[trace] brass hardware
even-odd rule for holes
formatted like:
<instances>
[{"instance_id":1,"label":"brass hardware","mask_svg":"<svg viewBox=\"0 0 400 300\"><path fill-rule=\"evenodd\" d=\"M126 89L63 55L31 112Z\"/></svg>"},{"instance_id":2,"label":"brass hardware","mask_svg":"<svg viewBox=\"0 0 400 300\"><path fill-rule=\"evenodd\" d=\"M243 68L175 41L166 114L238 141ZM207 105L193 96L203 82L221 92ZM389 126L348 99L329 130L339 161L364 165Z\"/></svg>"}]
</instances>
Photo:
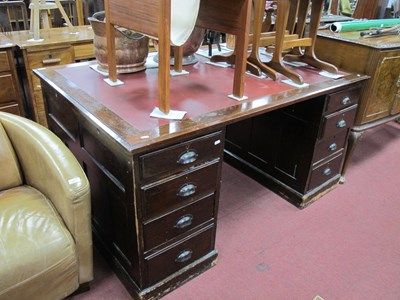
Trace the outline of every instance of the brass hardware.
<instances>
[{"instance_id":1,"label":"brass hardware","mask_svg":"<svg viewBox=\"0 0 400 300\"><path fill-rule=\"evenodd\" d=\"M181 154L181 155L178 160L177 163L183 165L184 165L195 162L198 156L197 152L195 150L191 150Z\"/></svg>"},{"instance_id":2,"label":"brass hardware","mask_svg":"<svg viewBox=\"0 0 400 300\"><path fill-rule=\"evenodd\" d=\"M336 123L338 124L336 124L338 128L342 128L346 127L346 121L343 119L341 119L341 120Z\"/></svg>"},{"instance_id":3,"label":"brass hardware","mask_svg":"<svg viewBox=\"0 0 400 300\"><path fill-rule=\"evenodd\" d=\"M42 60L42 64L46 65L47 64L54 64L59 63L61 62L61 58L52 58L50 54L48 59L44 59Z\"/></svg>"},{"instance_id":4,"label":"brass hardware","mask_svg":"<svg viewBox=\"0 0 400 300\"><path fill-rule=\"evenodd\" d=\"M187 261L192 257L192 253L193 253L191 249L188 249L183 251L176 257L175 262L181 263Z\"/></svg>"},{"instance_id":5,"label":"brass hardware","mask_svg":"<svg viewBox=\"0 0 400 300\"><path fill-rule=\"evenodd\" d=\"M347 96L341 100L341 104L344 105L348 105L351 101L350 97Z\"/></svg>"},{"instance_id":6,"label":"brass hardware","mask_svg":"<svg viewBox=\"0 0 400 300\"><path fill-rule=\"evenodd\" d=\"M189 214L188 214L181 217L177 220L175 225L173 226L176 228L182 229L191 225L193 220L193 215Z\"/></svg>"},{"instance_id":7,"label":"brass hardware","mask_svg":"<svg viewBox=\"0 0 400 300\"><path fill-rule=\"evenodd\" d=\"M331 175L332 171L328 166L323 172L323 175L327 176Z\"/></svg>"},{"instance_id":8,"label":"brass hardware","mask_svg":"<svg viewBox=\"0 0 400 300\"><path fill-rule=\"evenodd\" d=\"M332 143L332 144L328 146L328 149L331 151L335 151L337 148L337 144L336 143Z\"/></svg>"},{"instance_id":9,"label":"brass hardware","mask_svg":"<svg viewBox=\"0 0 400 300\"><path fill-rule=\"evenodd\" d=\"M192 195L196 192L197 186L192 183L187 183L180 187L180 188L177 194L178 196L183 197L187 197Z\"/></svg>"}]
</instances>

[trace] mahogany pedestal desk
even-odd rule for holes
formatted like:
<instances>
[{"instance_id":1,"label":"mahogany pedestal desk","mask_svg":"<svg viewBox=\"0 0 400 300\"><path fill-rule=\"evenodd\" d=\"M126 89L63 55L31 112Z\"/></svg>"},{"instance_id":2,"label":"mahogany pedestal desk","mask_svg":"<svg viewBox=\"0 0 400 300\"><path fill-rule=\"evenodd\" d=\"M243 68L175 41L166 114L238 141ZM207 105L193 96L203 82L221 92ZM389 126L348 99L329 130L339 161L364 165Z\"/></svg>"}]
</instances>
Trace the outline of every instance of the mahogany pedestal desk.
<instances>
[{"instance_id":1,"label":"mahogany pedestal desk","mask_svg":"<svg viewBox=\"0 0 400 300\"><path fill-rule=\"evenodd\" d=\"M120 75L125 84L117 87L111 87L103 81L104 77L90 68L91 62L87 62L35 70L41 81L49 128L58 135L73 152L85 171L91 184L93 228L95 244L112 264L116 273L135 299L153 299L158 298L214 265L217 258L215 243L222 163L224 150L228 161L253 171L262 182L296 205L302 206L314 200L337 184L339 180L347 135L355 114L360 86L366 77L350 74L336 80L320 76L317 70L310 69L298 70L310 85L306 88L297 88L269 79L246 76L245 81L249 99L241 102L229 98L234 74L234 69L218 67L204 63L205 58L199 57L200 62L185 68L190 75L171 78L172 109L188 112L183 120L171 121L149 117L150 113L157 104L157 68L137 73Z\"/></svg>"},{"instance_id":2,"label":"mahogany pedestal desk","mask_svg":"<svg viewBox=\"0 0 400 300\"><path fill-rule=\"evenodd\" d=\"M75 26L76 33L70 33L69 27L61 27L45 29L40 29L40 36L44 41L31 41L33 34L28 31L19 31L9 32L5 35L17 46L16 56L23 62L23 71L22 83L25 91L27 111L29 117L42 125L47 126L40 83L37 77L33 76L32 69L71 63L76 61L90 59L94 58L93 35L93 30L88 26Z\"/></svg>"},{"instance_id":3,"label":"mahogany pedestal desk","mask_svg":"<svg viewBox=\"0 0 400 300\"><path fill-rule=\"evenodd\" d=\"M364 85L360 95L360 101L355 122L350 134L348 151L347 151L343 173L344 175L347 168L353 152L359 139L365 131L376 126L382 125L399 117L400 113L400 35L389 35L366 38L360 37L360 32L354 32L334 33L327 31L320 31L317 39L316 52L319 58L332 63L343 70L367 75L371 77Z\"/></svg>"}]
</instances>

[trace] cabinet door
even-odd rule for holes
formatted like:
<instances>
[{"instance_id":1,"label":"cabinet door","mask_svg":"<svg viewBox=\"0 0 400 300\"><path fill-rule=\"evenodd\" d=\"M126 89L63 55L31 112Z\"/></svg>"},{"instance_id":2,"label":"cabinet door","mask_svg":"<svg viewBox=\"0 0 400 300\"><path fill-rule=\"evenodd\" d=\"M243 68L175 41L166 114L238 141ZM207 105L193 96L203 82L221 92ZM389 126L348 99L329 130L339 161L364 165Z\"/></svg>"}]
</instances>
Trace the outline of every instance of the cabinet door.
<instances>
[{"instance_id":1,"label":"cabinet door","mask_svg":"<svg viewBox=\"0 0 400 300\"><path fill-rule=\"evenodd\" d=\"M396 93L392 108L392 115L394 115L400 113L400 74L399 76L396 84L397 88L397 95Z\"/></svg>"},{"instance_id":2,"label":"cabinet door","mask_svg":"<svg viewBox=\"0 0 400 300\"><path fill-rule=\"evenodd\" d=\"M400 64L400 52L383 52L381 61L378 65L378 68L370 83L371 89L368 89L369 99L367 106L364 113L363 122L370 122L390 115L397 112L393 111L393 106L398 90L397 84L399 76ZM395 110L399 109L398 104Z\"/></svg>"}]
</instances>

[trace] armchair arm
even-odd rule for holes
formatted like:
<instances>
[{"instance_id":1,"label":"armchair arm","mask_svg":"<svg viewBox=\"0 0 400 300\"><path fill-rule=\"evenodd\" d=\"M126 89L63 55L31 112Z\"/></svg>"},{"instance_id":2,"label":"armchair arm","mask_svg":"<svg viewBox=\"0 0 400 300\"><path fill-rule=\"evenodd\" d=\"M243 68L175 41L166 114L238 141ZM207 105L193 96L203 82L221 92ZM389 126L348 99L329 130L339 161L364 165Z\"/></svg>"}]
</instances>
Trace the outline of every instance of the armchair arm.
<instances>
[{"instance_id":1,"label":"armchair arm","mask_svg":"<svg viewBox=\"0 0 400 300\"><path fill-rule=\"evenodd\" d=\"M13 146L21 167L25 183L35 188L45 195L53 204L58 211L75 240L78 253L80 269L80 284L89 281L93 278L92 263L92 246L90 192L89 182L79 163L70 151L55 134L46 128L32 121L16 115L0 112L0 120Z\"/></svg>"}]
</instances>

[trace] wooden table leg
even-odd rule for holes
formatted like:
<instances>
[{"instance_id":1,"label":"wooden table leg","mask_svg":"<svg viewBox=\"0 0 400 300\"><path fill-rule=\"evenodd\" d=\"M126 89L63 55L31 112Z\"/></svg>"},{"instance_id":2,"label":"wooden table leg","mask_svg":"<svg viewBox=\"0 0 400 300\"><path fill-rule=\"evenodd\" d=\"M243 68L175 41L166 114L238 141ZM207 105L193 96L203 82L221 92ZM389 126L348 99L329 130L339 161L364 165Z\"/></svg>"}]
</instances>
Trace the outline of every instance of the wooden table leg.
<instances>
[{"instance_id":1,"label":"wooden table leg","mask_svg":"<svg viewBox=\"0 0 400 300\"><path fill-rule=\"evenodd\" d=\"M302 77L300 75L284 66L283 61L282 53L284 49L284 42L288 19L290 8L290 0L280 0L278 4L277 9L276 23L275 26L276 30L275 49L271 61L267 63L267 65L290 79L295 82L301 84L304 82Z\"/></svg>"},{"instance_id":2,"label":"wooden table leg","mask_svg":"<svg viewBox=\"0 0 400 300\"><path fill-rule=\"evenodd\" d=\"M278 80L278 76L276 71L267 65L262 62L259 56L259 51L261 35L261 30L263 25L262 23L264 15L265 0L254 0L254 21L253 25L252 44L252 50L250 55L247 59L248 65L254 65L268 76L274 80Z\"/></svg>"}]
</instances>

